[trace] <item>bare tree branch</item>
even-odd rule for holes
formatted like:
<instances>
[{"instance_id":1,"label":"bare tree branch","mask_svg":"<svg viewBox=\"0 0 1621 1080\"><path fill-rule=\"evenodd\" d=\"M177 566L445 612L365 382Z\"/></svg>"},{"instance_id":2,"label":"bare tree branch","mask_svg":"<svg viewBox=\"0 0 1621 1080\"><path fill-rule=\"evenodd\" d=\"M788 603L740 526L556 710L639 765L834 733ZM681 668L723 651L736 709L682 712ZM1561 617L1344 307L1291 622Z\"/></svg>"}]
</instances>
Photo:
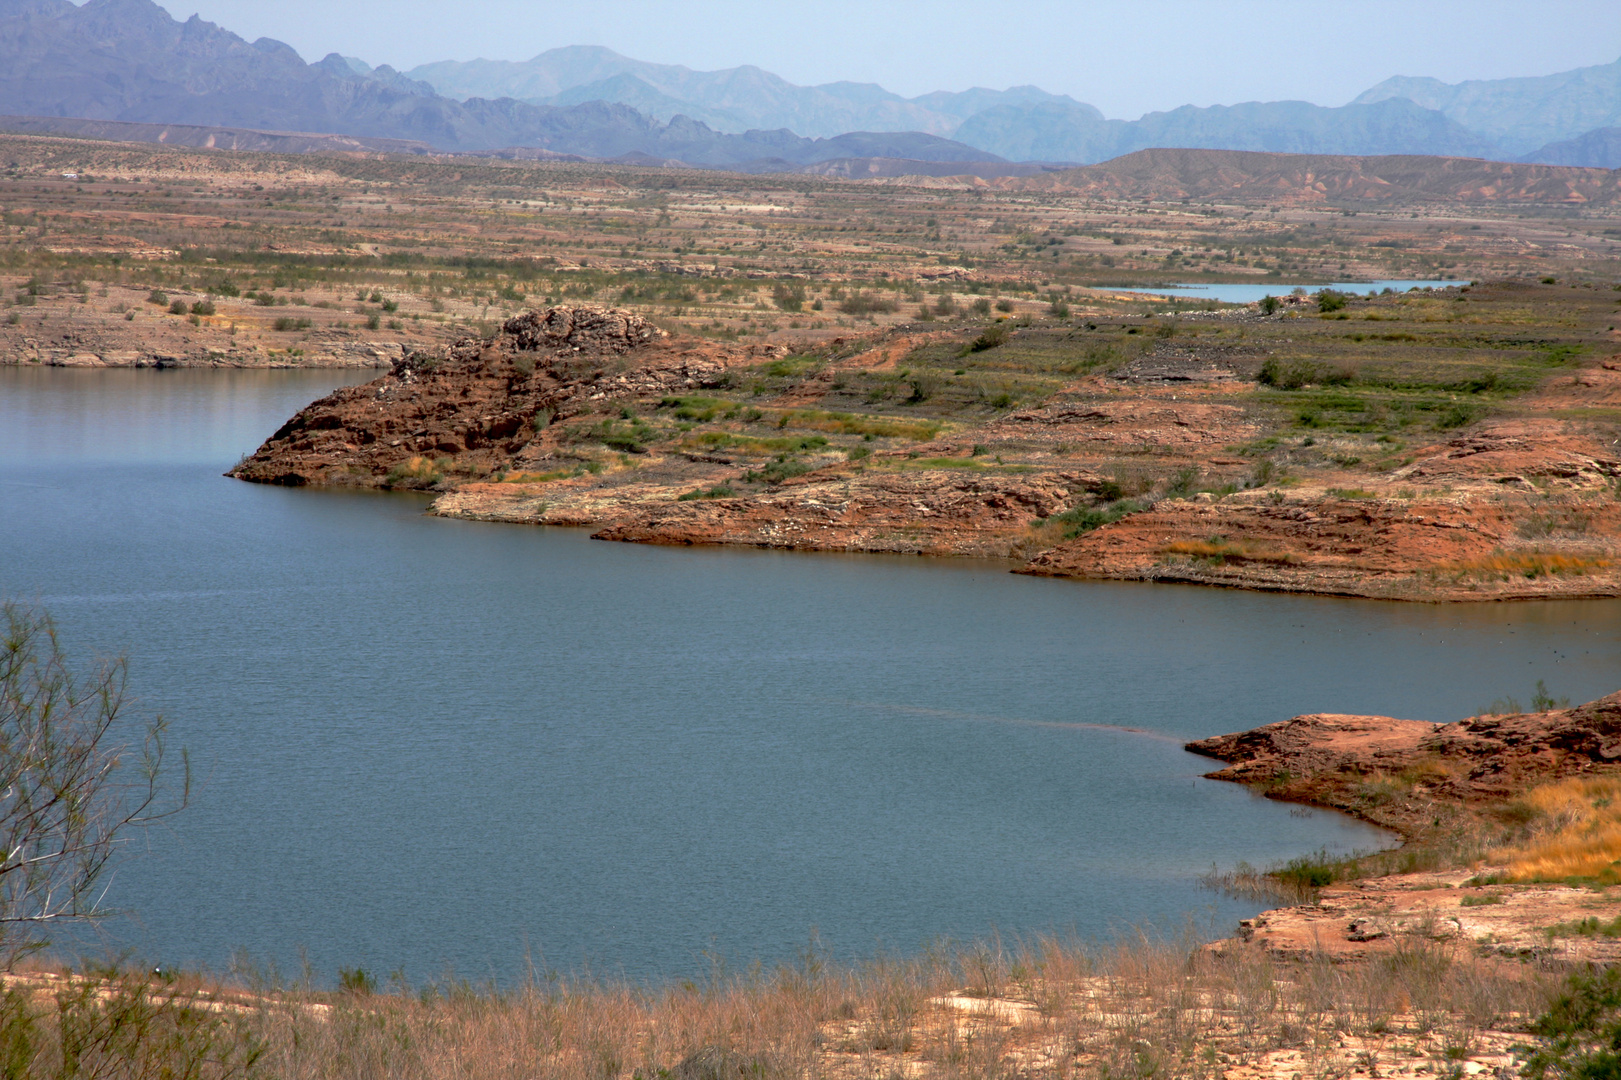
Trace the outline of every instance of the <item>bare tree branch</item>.
<instances>
[{"instance_id":1,"label":"bare tree branch","mask_svg":"<svg viewBox=\"0 0 1621 1080\"><path fill-rule=\"evenodd\" d=\"M82 681L69 669L49 615L8 601L0 610L0 839L0 962L9 967L18 957L48 944L39 929L57 922L98 920L110 914L96 886L125 834L180 811L189 801L190 768L182 752L183 785L177 799L164 802L162 787L166 724L160 716L137 726L124 719L128 666L122 658L102 665ZM134 726L136 744L118 741Z\"/></svg>"}]
</instances>

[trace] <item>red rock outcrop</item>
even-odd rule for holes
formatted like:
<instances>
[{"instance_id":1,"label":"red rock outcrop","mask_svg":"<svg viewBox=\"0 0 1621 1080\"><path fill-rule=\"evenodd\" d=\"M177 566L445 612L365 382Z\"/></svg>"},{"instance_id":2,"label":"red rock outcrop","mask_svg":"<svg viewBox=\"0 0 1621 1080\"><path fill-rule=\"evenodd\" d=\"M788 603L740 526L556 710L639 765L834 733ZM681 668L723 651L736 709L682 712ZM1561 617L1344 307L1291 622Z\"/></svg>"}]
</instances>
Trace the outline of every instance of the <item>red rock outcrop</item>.
<instances>
[{"instance_id":1,"label":"red rock outcrop","mask_svg":"<svg viewBox=\"0 0 1621 1080\"><path fill-rule=\"evenodd\" d=\"M788 548L940 555L1005 557L1017 551L1035 522L1068 507L1087 480L1081 475L1051 475L1032 478L965 474L947 469L910 472L880 472L802 477L754 498L650 503L596 533L597 538L669 544L729 544Z\"/></svg>"},{"instance_id":2,"label":"red rock outcrop","mask_svg":"<svg viewBox=\"0 0 1621 1080\"><path fill-rule=\"evenodd\" d=\"M1170 500L1042 552L1020 571L1041 576L1198 583L1271 591L1421 600L1484 600L1505 598L1621 596L1621 508L1611 490L1621 471L1621 455L1593 433L1570 433L1558 419L1516 419L1483 423L1439 445L1422 449L1412 462L1381 478L1375 490L1285 489Z\"/></svg>"},{"instance_id":3,"label":"red rock outcrop","mask_svg":"<svg viewBox=\"0 0 1621 1080\"><path fill-rule=\"evenodd\" d=\"M489 469L503 464L535 438L537 430L605 401L695 389L714 384L730 365L770 358L772 350L723 348L696 342L674 342L638 315L609 309L560 307L523 314L508 321L494 338L459 340L441 355L416 353L396 361L387 375L364 385L340 389L300 411L228 474L248 481L293 485L426 486L426 477L389 476L390 472L426 455L451 455L467 470Z\"/></svg>"},{"instance_id":4,"label":"red rock outcrop","mask_svg":"<svg viewBox=\"0 0 1621 1080\"><path fill-rule=\"evenodd\" d=\"M1406 832L1425 824L1435 803L1467 804L1500 801L1539 783L1599 771L1621 771L1621 696L1620 692L1580 706L1533 713L1479 716L1443 725L1386 717L1331 714L1306 715L1248 731L1188 743L1186 749L1230 764L1207 775L1211 778L1261 786L1273 797L1331 806ZM1400 775L1410 781L1410 791L1396 799L1368 787L1371 779Z\"/></svg>"}]
</instances>

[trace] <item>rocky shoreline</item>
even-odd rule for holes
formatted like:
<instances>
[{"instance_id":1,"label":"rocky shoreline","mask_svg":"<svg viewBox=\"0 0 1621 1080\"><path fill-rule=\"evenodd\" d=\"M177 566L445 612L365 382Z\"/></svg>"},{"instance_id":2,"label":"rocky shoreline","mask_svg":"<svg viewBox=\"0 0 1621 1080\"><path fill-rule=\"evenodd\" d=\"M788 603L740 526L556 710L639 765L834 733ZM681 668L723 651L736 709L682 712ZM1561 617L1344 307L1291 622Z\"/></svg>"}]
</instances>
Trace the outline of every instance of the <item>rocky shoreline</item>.
<instances>
[{"instance_id":1,"label":"rocky shoreline","mask_svg":"<svg viewBox=\"0 0 1621 1080\"><path fill-rule=\"evenodd\" d=\"M1512 826L1529 812L1519 800L1538 786L1573 779L1621 779L1621 698L1621 692L1579 706L1526 713L1478 716L1447 724L1373 716L1315 714L1187 744L1185 749L1227 763L1206 777L1244 784L1269 798L1333 809L1397 832L1416 863L1426 851L1455 848L1460 836ZM1484 955L1572 964L1621 962L1621 937L1600 933L1557 933L1591 918L1602 926L1621 914L1621 885L1518 879L1489 845L1481 857L1464 864L1323 884L1310 902L1269 911L1242 923L1236 936L1213 946L1219 950L1253 942L1281 959L1329 958L1337 962L1357 962L1386 956L1417 934L1431 941L1451 941Z\"/></svg>"},{"instance_id":2,"label":"rocky shoreline","mask_svg":"<svg viewBox=\"0 0 1621 1080\"><path fill-rule=\"evenodd\" d=\"M854 411L833 404L851 378L910 380L914 399L932 392L907 359L950 344L951 334L896 332L836 343L820 355L667 336L633 313L609 309L557 307L511 319L497 335L396 358L382 378L336 392L301 411L230 474L255 482L421 489L436 494L432 513L477 520L592 527L600 539L679 545L706 544L1017 559L1022 573L1058 577L1186 583L1349 597L1439 601L1621 597L1621 456L1600 427L1571 420L1573 411L1621 410L1621 357L1600 358L1522 398L1514 415L1490 417L1406 450L1374 472L1334 468L1302 477L1255 456L1281 440L1234 373L1250 362L1238 354L1175 355L1069 381L1042 403L969 422Z\"/></svg>"}]
</instances>

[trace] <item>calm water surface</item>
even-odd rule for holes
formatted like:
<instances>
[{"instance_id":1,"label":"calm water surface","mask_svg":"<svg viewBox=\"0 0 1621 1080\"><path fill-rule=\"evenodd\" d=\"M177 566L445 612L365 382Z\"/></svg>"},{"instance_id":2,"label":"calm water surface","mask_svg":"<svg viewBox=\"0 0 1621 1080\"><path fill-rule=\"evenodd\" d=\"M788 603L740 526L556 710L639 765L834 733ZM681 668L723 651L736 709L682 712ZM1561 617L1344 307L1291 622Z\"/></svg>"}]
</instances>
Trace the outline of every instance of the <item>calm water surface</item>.
<instances>
[{"instance_id":1,"label":"calm water surface","mask_svg":"<svg viewBox=\"0 0 1621 1080\"><path fill-rule=\"evenodd\" d=\"M1101 936L1140 922L1225 929L1251 909L1198 889L1195 877L1212 864L1264 863L1318 848L1373 847L1380 835L1335 815L1297 811L1197 777L1210 764L1179 749L1182 741L1324 709L1452 720L1505 693L1525 698L1536 679L1581 700L1621 686L1621 605L1605 602L1436 607L1259 595L1184 587L1069 583L1010 576L1003 564L606 545L577 532L427 519L421 498L263 488L221 478L221 470L344 374L0 370L0 594L44 601L76 654L127 651L141 708L166 714L199 774L194 806L126 852L110 900L139 914L113 930L152 962L223 965L233 949L295 969L301 947L322 976L344 967L514 978L528 954L553 967L668 978L701 969L706 949L739 962L788 958L816 933L840 955L913 950L936 938L1059 931Z\"/></svg>"},{"instance_id":2,"label":"calm water surface","mask_svg":"<svg viewBox=\"0 0 1621 1080\"><path fill-rule=\"evenodd\" d=\"M1302 287L1313 293L1329 288L1355 295L1371 295L1390 288L1402 293L1414 288L1443 288L1468 284L1468 280L1380 280L1371 282L1344 282L1327 285L1270 282L1263 284L1233 283L1195 283L1170 285L1157 288L1111 288L1107 291L1193 299L1204 299L1243 304L1256 302L1267 296L1285 296L1297 287Z\"/></svg>"}]
</instances>

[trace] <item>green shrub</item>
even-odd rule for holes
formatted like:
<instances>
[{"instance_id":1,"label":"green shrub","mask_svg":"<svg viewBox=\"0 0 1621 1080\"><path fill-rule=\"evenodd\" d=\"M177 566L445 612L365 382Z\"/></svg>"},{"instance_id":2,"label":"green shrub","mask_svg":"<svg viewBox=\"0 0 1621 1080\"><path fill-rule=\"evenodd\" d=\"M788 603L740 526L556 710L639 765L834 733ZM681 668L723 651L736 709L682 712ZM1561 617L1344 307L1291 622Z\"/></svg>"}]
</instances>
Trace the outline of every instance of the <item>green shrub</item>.
<instances>
[{"instance_id":1,"label":"green shrub","mask_svg":"<svg viewBox=\"0 0 1621 1080\"><path fill-rule=\"evenodd\" d=\"M189 309L187 304L182 299L176 299L171 302L168 309L171 314L180 315L184 315L188 313Z\"/></svg>"},{"instance_id":2,"label":"green shrub","mask_svg":"<svg viewBox=\"0 0 1621 1080\"><path fill-rule=\"evenodd\" d=\"M1324 849L1312 855L1297 857L1270 871L1271 876L1289 886L1302 892L1323 888L1333 883L1336 878L1340 863Z\"/></svg>"},{"instance_id":3,"label":"green shrub","mask_svg":"<svg viewBox=\"0 0 1621 1080\"><path fill-rule=\"evenodd\" d=\"M166 293L158 289L154 289L149 292L147 300L148 303L162 307L168 306L169 302L169 298Z\"/></svg>"},{"instance_id":4,"label":"green shrub","mask_svg":"<svg viewBox=\"0 0 1621 1080\"><path fill-rule=\"evenodd\" d=\"M969 346L969 352L981 352L1001 346L1005 342L1007 335L1007 328L1005 323L998 323L987 328L972 341Z\"/></svg>"},{"instance_id":5,"label":"green shrub","mask_svg":"<svg viewBox=\"0 0 1621 1080\"><path fill-rule=\"evenodd\" d=\"M1339 311L1346 307L1349 298L1347 294L1333 289L1322 289L1318 295L1318 305L1320 312L1327 313Z\"/></svg>"},{"instance_id":6,"label":"green shrub","mask_svg":"<svg viewBox=\"0 0 1621 1080\"><path fill-rule=\"evenodd\" d=\"M750 482L763 482L773 486L779 485L786 480L812 471L812 466L804 462L785 455L781 455L758 471L752 470L746 473L744 479Z\"/></svg>"},{"instance_id":7,"label":"green shrub","mask_svg":"<svg viewBox=\"0 0 1621 1080\"><path fill-rule=\"evenodd\" d=\"M1525 1055L1524 1075L1532 1080L1554 1077L1563 1080L1616 1080L1621 1077L1621 968L1613 967L1601 970L1590 969L1569 976L1565 989L1530 1027L1540 1041L1540 1046L1520 1048Z\"/></svg>"},{"instance_id":8,"label":"green shrub","mask_svg":"<svg viewBox=\"0 0 1621 1080\"><path fill-rule=\"evenodd\" d=\"M1456 403L1443 410L1436 420L1435 425L1439 430L1449 430L1465 426L1475 421L1480 416L1480 410L1474 406L1460 403Z\"/></svg>"},{"instance_id":9,"label":"green shrub","mask_svg":"<svg viewBox=\"0 0 1621 1080\"><path fill-rule=\"evenodd\" d=\"M376 992L377 984L375 978L363 969L340 969L339 979L342 989L358 996L368 996Z\"/></svg>"},{"instance_id":10,"label":"green shrub","mask_svg":"<svg viewBox=\"0 0 1621 1080\"><path fill-rule=\"evenodd\" d=\"M1039 525L1056 524L1062 526L1062 538L1068 540L1115 522L1130 514L1146 509L1146 504L1135 500L1121 499L1105 505L1093 506L1079 506L1047 518Z\"/></svg>"},{"instance_id":11,"label":"green shrub","mask_svg":"<svg viewBox=\"0 0 1621 1080\"><path fill-rule=\"evenodd\" d=\"M1304 360L1284 362L1269 357L1263 364L1257 375L1257 381L1263 385L1285 390L1297 390L1310 384L1329 386L1350 384L1356 377L1355 371L1346 367L1333 368L1326 365Z\"/></svg>"},{"instance_id":12,"label":"green shrub","mask_svg":"<svg viewBox=\"0 0 1621 1080\"><path fill-rule=\"evenodd\" d=\"M795 285L791 286L780 283L773 288L773 302L779 309L789 312L800 312L804 308L806 297L806 291L803 285Z\"/></svg>"},{"instance_id":13,"label":"green shrub","mask_svg":"<svg viewBox=\"0 0 1621 1080\"><path fill-rule=\"evenodd\" d=\"M1565 937L1593 937L1614 938L1621 937L1621 915L1607 923L1594 916L1590 916L1583 919L1553 925L1547 928L1548 938Z\"/></svg>"},{"instance_id":14,"label":"green shrub","mask_svg":"<svg viewBox=\"0 0 1621 1080\"><path fill-rule=\"evenodd\" d=\"M839 308L844 313L858 316L876 313L891 313L897 310L898 304L893 300L880 297L875 294L863 291L858 291L851 294L839 304Z\"/></svg>"},{"instance_id":15,"label":"green shrub","mask_svg":"<svg viewBox=\"0 0 1621 1080\"><path fill-rule=\"evenodd\" d=\"M273 325L275 330L279 332L288 332L309 329L312 325L310 320L306 318L297 318L285 316L276 319Z\"/></svg>"},{"instance_id":16,"label":"green shrub","mask_svg":"<svg viewBox=\"0 0 1621 1080\"><path fill-rule=\"evenodd\" d=\"M1270 295L1263 297L1260 303L1260 308L1263 314L1269 316L1274 314L1278 309L1280 303L1278 299Z\"/></svg>"},{"instance_id":17,"label":"green shrub","mask_svg":"<svg viewBox=\"0 0 1621 1080\"><path fill-rule=\"evenodd\" d=\"M191 305L190 311L192 315L201 316L212 316L216 314L216 308L213 302L208 300L202 300Z\"/></svg>"},{"instance_id":18,"label":"green shrub","mask_svg":"<svg viewBox=\"0 0 1621 1080\"><path fill-rule=\"evenodd\" d=\"M726 482L705 490L701 489L685 493L678 497L678 501L693 501L735 497L736 492Z\"/></svg>"}]
</instances>

